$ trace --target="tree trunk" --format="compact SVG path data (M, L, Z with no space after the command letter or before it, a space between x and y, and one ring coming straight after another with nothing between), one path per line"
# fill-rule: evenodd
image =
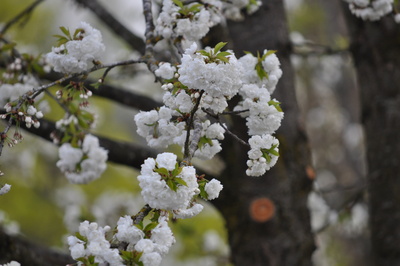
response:
M231 249L231 260L234 265L259 265L294 266L311 265L311 256L314 249L314 242L310 226L310 218L306 203L312 182L306 171L311 169L310 162L310 156L305 135L299 124L299 111L296 100L294 85L294 74L290 61L291 46L289 40L283 1L279 0L264 1L261 10L239 23L229 23L231 41L237 54L243 51L261 52L265 49L279 50L277 54L282 64L283 75L273 96L282 103L282 107L285 113L285 117L277 135L280 141L280 157L277 164L263 177L249 177L245 175L247 156L248 149L229 137L224 142L222 154L227 166L221 177L224 189L222 194L215 204L225 218L229 236L229 242ZM240 118L233 118L232 131L243 139L248 139L245 121Z
M346 4L344 10L348 24L351 41L351 51L354 59L360 90L362 122L365 130L366 147L368 170L367 174L370 222L370 234L372 253L374 260L374 265L383 265L388 266L400 265L400 165L399 160L400 152L400 28L390 15L376 22L363 21L351 15Z

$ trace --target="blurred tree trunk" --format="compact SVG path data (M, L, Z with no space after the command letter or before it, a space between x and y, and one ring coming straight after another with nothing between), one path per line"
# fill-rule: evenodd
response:
M400 28L390 15L376 22L363 21L350 14L347 5L344 6L351 42L351 50L355 63L360 90L362 122L365 130L368 171L367 173L370 220L371 246L374 259L374 265L383 265L388 266L400 265L400 166L399 162L400 152Z
M248 149L229 137L225 140L222 155L227 166L220 178L225 186L222 194L215 204L225 218L229 236L229 242L231 249L231 260L234 265L261 265L292 266L311 265L311 256L314 250L314 241L311 231L309 214L306 203L312 182L312 174L307 175L307 169L311 170L310 163L310 156L305 135L299 124L299 111L296 100L294 85L294 73L290 61L291 46L289 40L285 12L282 0L269 0L263 2L261 9L241 22L229 24L230 37L232 46L238 55L244 51L250 51L254 54L265 49L278 50L277 54L282 64L283 75L273 96L282 103L282 107L285 113L283 123L277 135L280 141L280 157L276 166L271 169L264 177L249 177L245 175L247 155ZM243 139L248 140L244 119L235 117L232 122L232 131Z

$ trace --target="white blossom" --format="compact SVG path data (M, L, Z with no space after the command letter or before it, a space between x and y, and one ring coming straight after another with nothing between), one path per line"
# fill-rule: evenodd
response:
M168 146L177 142L182 134L185 126L185 122L176 122L171 121L173 110L165 106L162 106L159 111L154 110L146 112L141 112L135 115L134 119L137 126L137 133L141 136L145 138L147 142L150 147L161 148L165 148Z
M73 183L79 183L77 184L87 183L100 177L106 168L107 155L107 151L103 148L99 146L98 138L89 134L85 136L81 149L73 147L68 143L64 143L59 149L59 155L60 159L57 163L57 167L64 173L69 181Z
M182 62L179 66L179 81L190 88L204 91L212 97L226 97L228 100L238 93L242 83L241 78L241 66L238 62L234 54L228 55L229 61L228 63L206 62L206 57L197 52L192 52L198 48L195 42L191 47L185 51L182 57Z
M127 215L125 216L120 218L117 224L117 228L118 232L114 236L120 241L126 242L130 244L135 244L139 241L144 238L144 234L143 231L138 228L134 225L133 226L133 221L131 217Z
M199 40L206 35L211 27L221 22L221 16L219 11L222 4L218 1L206 1L209 2L207 6L200 4L197 10L191 12L190 16L186 16L178 12L182 9L176 5L172 0L162 0L162 10L158 17L155 27L157 33L165 38L167 38L182 36L184 40L195 41ZM187 8L200 3L195 2L187 5Z
M176 155L169 153L164 153L157 156L157 159L147 158L142 166L141 173L138 177L139 184L142 189L141 193L145 202L151 207L157 209L171 210L186 209L194 196L199 193L195 170L195 168L191 166L182 167L182 172L175 178L181 178L188 185L178 185L177 190L173 191L159 173L155 172L156 166L156 162L158 162L160 157L170 156L172 161L176 161Z
M208 200L212 200L219 197L220 192L223 188L223 186L220 181L216 179L213 179L205 185L205 190L208 196Z
M271 99L270 94L267 89L263 87L259 87L255 84L246 84L241 88L240 93L243 99L234 109L236 111L249 110L248 112L242 113L242 116L246 117L246 124L249 130L249 135L255 135L272 134L280 127L284 114L283 112L277 109L277 107L272 104ZM275 100L272 100L275 103L279 103Z
M100 263L108 263L113 266L119 266L123 265L118 249L112 249L109 241L105 237L105 233L112 229L108 226L102 227L95 223L90 223L87 221L85 221L80 224L79 231L80 235L87 239L86 243L74 236L68 236L68 242L69 248L71 252L71 256L75 259L83 257L87 257L92 255L95 256L95 262Z
M351 12L356 16L364 20L376 21L393 11L393 0L344 0L349 3L349 7Z
M92 28L87 22L80 22L79 28L83 30L80 34L78 40L71 40L59 47L53 47L51 52L47 54L47 61L54 66L55 71L63 73L79 73L88 70L91 66L93 61L99 60L105 50L105 47L102 41L102 36L99 30Z
M155 72L156 75L164 79L172 79L174 76L175 71L176 73L176 67L172 66L170 63L166 62L161 62L163 63L160 63L159 67Z
M253 136L249 139L249 143L251 148L248 153L249 159L247 162L248 169L246 170L246 174L250 176L260 176L262 175L273 166L275 165L278 159L278 147L279 143L277 139L271 135L266 134L261 136ZM273 150L272 153L268 150Z
M261 63L262 66L268 77L263 77L262 79L257 75L256 66L259 60L253 55L249 53L238 59L238 62L242 65L243 73L242 79L244 84L256 84L260 87L265 87L271 95L274 91L278 82L282 75L282 71L280 67L280 62L278 58L274 52L266 56L264 60ZM267 54L269 51L265 49L263 55Z

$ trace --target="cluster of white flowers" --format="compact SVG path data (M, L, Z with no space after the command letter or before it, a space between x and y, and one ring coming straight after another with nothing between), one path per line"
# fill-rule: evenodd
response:
M264 50L263 57L266 57L260 62L264 73L263 78L260 78L255 68L258 63L259 63L259 59L250 53L247 54L238 59L241 64L244 72L242 78L244 84L255 84L261 87L265 87L271 95L274 91L278 82L282 75L282 71L280 67L280 62L274 51Z
M185 125L185 122L179 122L171 121L173 114L173 110L167 107L163 106L158 111L154 110L147 112L142 112L138 113L135 117L135 121L137 126L137 133L141 136L145 138L149 146L159 148L165 148L169 145L175 143L182 143L182 136Z
M240 95L242 99L233 109L247 120L248 132L250 136L257 136L272 135L280 127L283 113L279 106L279 102L271 98L271 93L275 90L278 80L283 76L279 61L274 51L264 51L263 55L255 56L249 53L237 60L232 51L220 52L221 44L215 48L207 48L201 51L197 51L197 44L193 43L185 52L182 57L182 63L175 67L168 63L160 64L160 68L155 73L160 77L167 81L162 87L165 91L163 99L165 105L157 111L141 112L135 116L138 134L146 139L147 143L153 147L164 148L172 144L184 146L188 129L191 136L195 135L193 127L189 129L186 121L196 106L196 117L201 123L200 135L194 156L201 159L211 159L222 149L219 140L224 140L225 127L217 123L212 123L207 117L207 113L220 114L224 112L228 105L228 101L235 95ZM254 175L261 175L274 164L265 160L251 157L252 162L261 166L249 167L248 173ZM196 101L200 101L197 106ZM262 174L261 169L265 169ZM258 169L257 171L249 169ZM253 160L257 159L257 163Z
M219 197L219 194L223 187L219 180L213 179L205 185L205 192L206 192L208 196L208 200L212 200Z
M93 61L99 60L105 50L105 47L102 41L102 36L99 30L92 28L87 22L81 22L79 26L81 30L75 38L58 47L52 47L52 52L47 54L47 61L54 66L55 71L63 73L80 73L89 69Z
M252 149L248 153L249 159L251 159L247 161L248 168L246 174L250 176L260 176L262 175L273 166L275 165L278 159L278 148L279 142L276 138L268 134L266 134L261 136L257 135L253 136L249 139L249 143Z
M80 223L79 232L83 239L73 236L68 236L68 243L72 258L76 260L82 258L89 258L90 256L94 256L94 263L108 263L113 266L118 266L123 265L121 255L120 257L118 249L111 248L111 244L106 238L105 234L112 229L108 226L102 227L95 223L90 223L87 221ZM78 265L83 265L80 261Z
M151 230L151 234L150 238L145 238L144 232L134 225L131 217L129 216L121 217L118 222L117 231L115 238L122 242L128 243L127 250L141 252L140 261L146 266L157 266L161 264L162 257L167 254L171 246L175 243L175 239L169 226L168 225L168 216L161 215L158 220L158 223L155 228Z
M151 208L167 210L174 210L187 209L190 205L192 198L200 192L198 186L195 168L191 166L182 167L178 170L179 166L177 164L177 156L174 154L166 152L158 155L156 159L150 158L147 159L142 166L140 175L138 176L139 184L142 190L141 193L145 201ZM168 184L169 181L177 183L175 192ZM159 169L163 169L160 171L156 171ZM174 172L176 172L176 176L174 176Z
M165 38L175 38L180 36L189 41L197 41L206 35L211 27L221 22L221 17L220 13L221 3L220 1L201 1L208 3L206 5L195 2L184 6L182 2L179 5L171 0L163 0L162 5L162 10L156 22L156 32Z
M361 18L364 20L376 21L377 20L393 11L393 0L344 0L349 3L349 7L351 12L356 16Z
M243 111L248 110L248 112L242 113L242 116L246 117L247 122L246 124L249 129L249 135L253 136L254 135L272 134L280 127L283 116L283 112L279 111L274 104L279 104L275 100L271 100L270 94L268 90L263 87L259 87L255 84L246 84L241 88L240 93L243 99L234 109L236 111Z
M193 43L190 48L186 50L182 57L182 62L178 69L179 77L179 81L183 84L192 89L202 91L214 98L225 98L228 100L238 93L241 86L241 67L232 51L227 57L228 62L224 63L217 58L214 62L210 61L213 60L197 51L197 44ZM212 53L211 48L206 48L206 52ZM222 108L216 108L216 111L225 109L226 106Z
M71 183L79 183L77 184L87 183L95 179L99 178L106 168L107 152L104 148L100 147L98 138L92 135L86 135L80 148L75 148L69 143L64 143L59 149L59 154L60 160L56 163L59 168L66 176Z
M211 124L210 120L206 120L202 125L201 138L198 145L198 149L195 151L194 156L201 159L209 159L215 157L213 156L222 150L221 143L217 140L223 140L224 136L225 130L220 124L216 123Z
M21 264L19 262L15 261L11 261L11 262L1 265L2 266L20 266Z
M2 106L8 103L19 99L19 97L28 92L39 85L35 78L31 75L21 75L17 83L10 84L8 83L0 84L0 103Z

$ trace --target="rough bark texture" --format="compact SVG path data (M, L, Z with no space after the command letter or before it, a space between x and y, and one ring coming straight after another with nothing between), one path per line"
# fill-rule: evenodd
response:
M295 96L293 71L289 56L291 51L288 36L285 13L282 1L278 0L263 1L261 10L239 23L231 23L229 27L234 49L238 53L244 50L253 52L262 51L266 48L276 50L284 73L273 96L282 102L282 107L285 113L283 123L277 135L280 141L280 158L276 166L263 177L249 177L245 175L247 155L247 148L229 138L224 141L223 157L227 166L221 177L224 187L223 192L216 205L225 218L228 231L233 265L292 266L311 265L311 255L314 250L314 242L310 227L309 213L306 205L308 193L311 188L311 182L306 173L306 167L310 165L309 151L305 135L299 124L299 112ZM244 120L239 118L233 118L234 132L243 139L248 139ZM272 213L271 217L265 216L268 212Z
M21 265L40 266L63 266L69 263L74 263L74 261L69 255L65 254L52 250L47 247L43 247L34 243L28 241L24 239L20 235L19 237L7 235L0 227L0 264L8 263L12 260L18 261Z
M400 29L391 16L382 19L376 22L363 21L351 15L348 10L347 6L344 6L351 40L351 50L355 62L360 90L362 121L365 131L366 146L368 170L367 174L369 203L371 242L372 254L374 258L374 265L383 265L388 266L400 265L400 166L399 162L400 150L400 37Z

